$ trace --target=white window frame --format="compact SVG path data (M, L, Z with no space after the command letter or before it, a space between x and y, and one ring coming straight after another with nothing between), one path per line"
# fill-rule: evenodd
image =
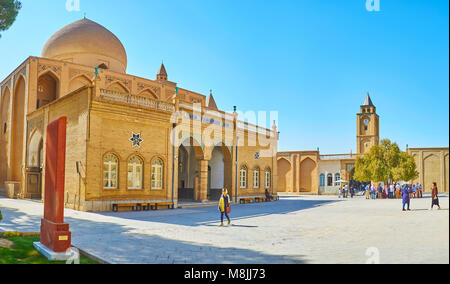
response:
M340 186L341 184L342 183L338 182L341 178L341 177L340 173L338 173L334 175L335 186Z
M266 169L265 174L265 188L268 189L271 187L271 171L270 169Z
M144 163L142 159L138 156L137 157L136 155L131 157L128 163L127 182L128 189L133 190L142 190L143 188L143 169ZM130 174L131 176L132 182L132 186L130 186ZM130 166L131 168L131 173L130 170Z
M163 169L164 164L162 160L160 159L155 159L152 164L151 181L151 189L154 190L162 190L163 188L163 181L164 167Z
M242 189L246 189L247 187L247 168L246 166L242 166L240 170L240 188Z
M118 189L118 182L119 164L119 160L117 156L111 153L108 154L103 157L103 188L107 190L111 190ZM113 166L115 166L115 179L113 179ZM105 170L105 165L107 168L106 172ZM105 180L105 175L107 175L106 179ZM116 161L111 161L114 160Z
M253 174L253 188L255 189L259 189L260 187L260 169L261 168L257 167L255 169L254 167Z

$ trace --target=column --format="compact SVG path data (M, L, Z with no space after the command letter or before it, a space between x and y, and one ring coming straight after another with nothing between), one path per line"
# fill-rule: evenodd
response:
M208 181L208 160L200 160L199 162L198 160L199 166L199 171L200 175L199 182L200 182L199 187L199 198L201 202L205 202L207 201Z

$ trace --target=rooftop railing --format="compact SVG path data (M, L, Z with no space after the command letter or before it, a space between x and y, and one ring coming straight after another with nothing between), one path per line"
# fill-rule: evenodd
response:
M174 112L175 108L174 104L157 100L144 96L136 95L125 93L119 91L106 89L100 89L99 100L122 104L127 105L136 106L141 108L148 109L158 110L166 112Z

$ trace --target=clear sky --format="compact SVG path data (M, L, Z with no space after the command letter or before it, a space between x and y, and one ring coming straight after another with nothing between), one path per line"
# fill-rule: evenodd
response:
M366 11L366 0L239 0L94 0L80 0L80 11L66 11L66 0L22 0L23 7L13 27L3 33L0 42L0 82L30 55L39 56L47 39L60 28L82 18L85 12L88 18L103 25L117 35L128 52L128 74L154 79L163 59L171 81L177 82L179 86L207 95L212 88L219 109L231 111L235 104L242 111L278 111L280 136L279 150L315 150L318 146L323 154L356 152L356 114L369 91L380 116L381 137L395 141L404 149L408 143L410 147L449 147L449 2L444 0L380 0L380 12Z

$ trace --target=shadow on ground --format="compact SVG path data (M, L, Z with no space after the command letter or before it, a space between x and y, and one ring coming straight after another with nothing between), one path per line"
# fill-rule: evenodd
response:
M111 263L158 264L200 264L204 263L213 264L293 264L306 263L304 256L300 255L289 256L273 255L251 250L238 248L224 248L206 244L170 239L155 235L151 232L141 233L135 233L136 228L110 222L101 222L90 220L66 217L65 222L69 223L72 234L72 245ZM217 208L194 210L195 214L189 210L189 217L183 216L185 210L163 211L155 211L155 217L151 213L144 216L139 212L133 212L127 219L196 226L201 223L217 221ZM235 219L242 219L271 214L285 214L322 205L327 202L303 202L288 200L282 200L274 207L274 203L234 206ZM3 220L0 224L0 231L39 232L42 216L34 216L28 215L15 208L1 208L3 215ZM244 229L253 227L250 225L236 225ZM120 218L121 213L103 215L115 215Z
M133 220L157 222L177 225L192 226L202 226L220 223L220 214L217 207L207 207L197 208L154 211L128 212L109 212L97 213L106 216L111 216ZM306 200L287 198L283 198L278 201L266 203L256 203L232 205L232 211L230 214L231 220L242 220L269 215L280 214L289 214L294 212L313 208L336 202L342 202L337 200ZM242 226L252 227L250 219L248 224L239 224Z

